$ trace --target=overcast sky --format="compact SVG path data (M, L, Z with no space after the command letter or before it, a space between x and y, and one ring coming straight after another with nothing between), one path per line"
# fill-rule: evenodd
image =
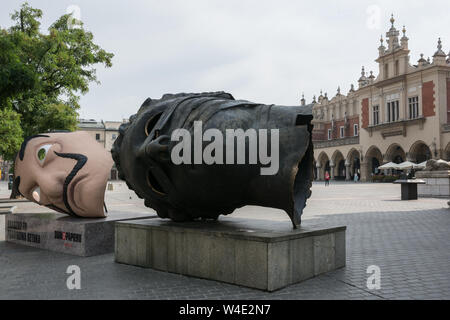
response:
M418 60L420 53L431 57L436 50L437 38L441 36L445 53L450 51L450 1L354 1L210 0L167 0L163 1L143 0L114 1L108 0L68 1L28 0L32 6L44 10L42 29L46 32L50 24L69 9L80 15L85 27L94 34L94 41L106 50L115 54L112 68L108 69L98 66L97 72L101 85L91 84L89 92L81 98L80 117L108 120L120 120L134 114L146 97L159 98L165 93L214 91L229 91L235 98L270 104L297 105L303 91L308 102L323 89L331 99L339 85L345 95L353 82L356 87L362 65L378 74L376 60L380 34L384 36L390 26L389 19L393 12L399 31L406 24L412 64ZM2 28L11 26L10 13L19 8L22 1L1 0L0 24Z

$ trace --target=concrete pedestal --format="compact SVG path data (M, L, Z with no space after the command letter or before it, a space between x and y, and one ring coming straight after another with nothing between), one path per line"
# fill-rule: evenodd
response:
M418 179L405 179L403 180L397 180L393 182L396 184L401 184L401 200L417 200L418 198L418 185L423 184L425 184L425 181Z
M416 177L423 180L427 183L419 186L418 187L418 197L423 197L450 198L450 170L443 170L441 171L419 171L415 173Z
M154 218L157 214L149 213L110 212L108 217L91 219L85 218L76 218L55 212L47 213L17 213L5 215L6 241L34 247L47 250L54 251L81 256L90 256L108 253L114 251L114 222L128 220Z
M4 205L13 203L30 202L28 199L23 198L17 199L1 198L0 199L0 204Z
M14 206L0 205L0 241L5 241L5 217L8 213L9 214L13 213L16 208L16 206Z
M303 222L301 228L293 230L291 223L259 220L221 217L218 221L206 221L179 223L161 219L137 220L116 223L115 258L117 262L202 278L221 281L269 291L273 291L346 265L345 226L335 227L323 227Z

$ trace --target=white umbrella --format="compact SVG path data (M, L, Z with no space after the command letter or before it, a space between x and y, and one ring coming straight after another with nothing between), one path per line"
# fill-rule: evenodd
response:
M389 162L383 165L378 167L378 169L382 170L389 169L396 169L398 168L398 164L391 162Z
M403 162L397 165L397 169L400 170L404 170L411 169L417 166L417 164L409 161L404 161L406 162Z
M418 164L413 168L417 169L424 169L426 166L426 164L428 160L425 161Z

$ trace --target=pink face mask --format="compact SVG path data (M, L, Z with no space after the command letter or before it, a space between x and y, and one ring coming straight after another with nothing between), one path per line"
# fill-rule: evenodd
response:
M22 195L29 200L48 207L57 211L80 217L105 217L104 206L104 197L106 185L113 162L110 154L92 137L86 132L69 132L67 133L46 133L30 137L25 140L15 162L15 186Z

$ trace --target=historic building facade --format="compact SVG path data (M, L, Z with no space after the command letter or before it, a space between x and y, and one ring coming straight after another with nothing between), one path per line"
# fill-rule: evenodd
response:
M357 89L352 85L347 95L343 95L338 87L337 94L329 100L326 94L313 99L314 128L313 133L316 179L323 180L327 170L333 179L351 180L356 172L363 182L377 172L378 166L391 161L397 163L408 161L419 163L434 157L450 160L450 56L442 50L441 38L438 41L437 50L431 59L424 59L422 54L416 64L411 64L405 26L400 39L400 32L394 26L395 19L391 17L391 27L386 34L386 45L381 37L377 60L379 68L377 77L371 72L367 74L363 66ZM305 104L304 97L300 103Z
M118 131L119 127L123 122L119 121L102 121L98 122L93 119L80 119L78 123L78 131L86 131L95 139L110 153L112 146L118 135ZM114 163L110 176L110 179L114 180L118 179L118 173Z

